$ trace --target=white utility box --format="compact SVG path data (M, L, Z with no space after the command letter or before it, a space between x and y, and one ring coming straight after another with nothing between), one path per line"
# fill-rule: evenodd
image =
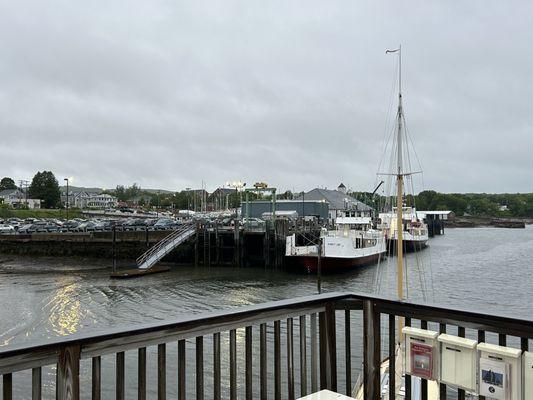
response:
M327 390L322 390L320 391L298 399L296 400L356 400L351 397L350 397L337 393Z
M442 334L437 337L440 345L440 358L441 362L440 369L440 382L472 392L477 392L477 360L478 356L476 351L477 341L446 334Z
M524 393L523 398L526 399L533 399L533 353L529 352L524 352L523 355L523 389Z
M422 378L433 380L438 379L438 366L439 368L438 358L439 354L438 349L437 332L411 327L403 327L402 332L405 336L405 373Z
M522 400L522 351L518 349L483 343L479 343L477 347L479 354L479 394L488 398L498 400Z

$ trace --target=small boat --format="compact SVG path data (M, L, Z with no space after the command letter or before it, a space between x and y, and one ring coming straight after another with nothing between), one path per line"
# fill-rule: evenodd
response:
M417 215L416 208L403 206L402 217L403 223L402 228L402 238L403 246L405 251L418 251L426 247L429 237L427 224ZM379 218L381 222L380 227L384 232L387 239L388 246L391 254L396 247L398 239L397 222L397 211L394 207L391 213L380 213Z
M335 221L335 230L322 229L320 236L316 241L309 242L304 245L298 245L296 235L292 234L286 238L286 258L289 264L298 269L312 273L317 271L319 264L322 273L346 270L376 263L386 251L385 237L382 232L372 227L372 221L370 217L338 217Z

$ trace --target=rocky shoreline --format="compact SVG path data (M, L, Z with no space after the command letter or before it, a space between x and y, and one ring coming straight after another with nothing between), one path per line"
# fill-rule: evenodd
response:
M452 221L445 221L445 228L465 228L486 227L509 228L515 228L521 229L525 228L525 224L532 224L533 220L529 219L503 218L479 217L457 217Z

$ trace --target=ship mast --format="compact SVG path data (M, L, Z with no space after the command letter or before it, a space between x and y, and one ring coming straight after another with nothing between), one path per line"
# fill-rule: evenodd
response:
M396 175L397 183L397 216L396 224L397 238L396 242L397 248L397 296L399 301L403 300L403 282L404 278L403 253L403 184L404 177L403 164L403 147L402 130L403 114L402 103L401 80L401 44L397 50L387 50L386 53L398 53L399 59L399 83L398 100L397 123L397 171ZM401 344L403 336L401 332L404 324L403 318L399 318L398 340Z

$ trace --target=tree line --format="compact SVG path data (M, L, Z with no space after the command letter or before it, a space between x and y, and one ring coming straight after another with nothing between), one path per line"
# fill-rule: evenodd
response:
M533 218L533 193L508 193L498 194L476 193L442 193L432 190L425 190L414 196L410 195L406 196L405 203L420 210L451 210L458 216L469 215L476 216ZM206 202L218 205L218 208L225 208L226 204L230 208L238 207L244 198L244 194L232 191L223 196L209 195L197 190L185 190L174 192L157 192L144 190L135 183L130 186L119 185L113 190L103 192L116 196L119 201L126 202L133 202L139 206L181 209L201 209L200 205ZM61 195L58 181L51 171L39 171L34 176L27 190L27 198L42 199L41 208L57 208L61 206ZM382 210L385 204L395 204L394 198L388 200L379 194L372 195L368 192L352 192L350 195L377 210ZM11 178L5 177L0 180L0 190L17 189L16 182ZM250 200L261 198L267 200L271 196L262 196L256 193L249 193ZM293 194L288 191L277 196L280 199L293 199Z
M533 218L533 193L505 193L499 194L477 193L442 193L432 190L425 190L414 196L406 195L405 204L409 206L414 206L419 210L447 210L452 211L458 216L468 215L482 217L498 217ZM378 210L382 210L385 204L396 204L394 197L387 202L385 197L376 194L373 196L368 192L352 192L352 196Z

